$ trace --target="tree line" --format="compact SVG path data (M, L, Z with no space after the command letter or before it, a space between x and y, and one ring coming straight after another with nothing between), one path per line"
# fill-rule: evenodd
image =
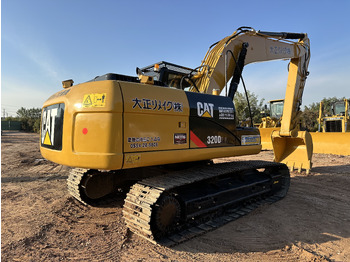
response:
M307 131L314 132L318 130L318 121L320 105L320 102L314 102L308 106L304 106L300 117L301 125L302 129ZM266 106L265 99L258 99L258 96L253 93L254 92L247 91L252 116L254 125L262 122L261 118L269 114L269 106ZM234 98L234 102L236 110L236 115L238 122L243 125L251 123L250 122L249 110L246 95L237 91ZM323 106L322 111L322 116L332 116L332 106L335 102L339 101L343 101L345 97L342 98L333 97L322 99ZM264 114L261 113L264 112Z
M40 131L41 112L41 108L33 108L27 109L23 107L22 107L16 111L17 116L15 117L8 117L4 120L7 121L20 121L21 123L21 128L23 131L30 132L34 132L39 133Z

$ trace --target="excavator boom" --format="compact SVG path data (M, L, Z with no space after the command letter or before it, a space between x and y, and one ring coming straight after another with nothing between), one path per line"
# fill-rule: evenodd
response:
M310 56L310 44L306 33L285 33L256 31L251 28L240 28L231 35L225 38L211 46L205 57L200 68L200 74L202 77L197 80L197 86L199 91L205 93L211 93L215 90L223 90L226 86L226 93L232 100L238 87L244 66L249 63L284 59L290 59L288 79L284 102L284 106L280 130L273 132L272 139L275 161L285 163L292 169L306 169L308 173L311 168L312 148L312 143L311 136L306 132L300 132L297 125L300 115L300 109L305 82L308 75L308 67ZM229 89L227 83L232 78Z

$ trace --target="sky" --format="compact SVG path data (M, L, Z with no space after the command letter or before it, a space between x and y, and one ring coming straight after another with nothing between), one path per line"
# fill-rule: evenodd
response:
M108 73L116 73L136 76L135 68L147 66L160 61L165 61L193 68L199 66L210 45L233 33L238 27L247 26L264 31L307 33L310 39L311 57L309 68L310 73L304 89L303 106L319 101L326 97L350 97L349 77L350 73L350 1L346 0L325 1L321 0L267 1L255 0L247 1L219 0L185 1L181 0L173 1L61 0L1 0L1 115L15 116L19 107L32 108L41 108L45 100L54 93L62 90L62 80L73 79L76 84L91 80L96 76ZM288 72L288 61L273 61L248 65L244 68L243 76L247 89L266 101L284 98ZM244 92L241 84L237 91Z

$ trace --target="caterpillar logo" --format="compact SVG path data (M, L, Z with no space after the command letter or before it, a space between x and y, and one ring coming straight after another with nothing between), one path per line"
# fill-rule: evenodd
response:
M214 104L210 103L201 102L197 102L197 112L198 116L203 117L205 117L212 118L214 114Z
M46 147L51 149L62 150L62 130L63 122L64 104L57 104L55 105L49 106L43 109L42 115L41 132L41 146Z

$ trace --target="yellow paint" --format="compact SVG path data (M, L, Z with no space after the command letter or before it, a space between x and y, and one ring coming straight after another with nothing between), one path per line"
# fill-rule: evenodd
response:
M73 141L73 152L88 153L115 153L121 151L121 145L110 141L122 141L122 134L120 128L117 127L122 125L122 115L117 113L111 113L103 112L105 113L91 112L88 113L82 112L76 114L74 118ZM87 134L83 134L82 130L85 128L88 130Z
M278 127L268 127L266 128L259 128L260 135L261 137L261 141L262 149L265 150L273 150L272 142L271 137L273 131L277 131L281 129Z
M147 152L140 152L140 162L136 163L131 163L126 161L131 154L132 153L126 153L123 167L124 169L138 167L152 166L157 165L178 163L205 160L209 160L215 158L227 157L236 156L258 154L261 149L261 145L255 145L251 146L238 146L228 147L206 148L201 148L178 150L159 151Z
M261 150L261 145L190 149L189 120L190 111L185 91L156 86L117 81L97 81L75 85L66 96L55 97L47 101L44 106L60 103L65 103L65 111L63 131L62 151L41 147L41 153L47 159L63 165L85 168L108 170L115 170L129 168L204 160L239 155L256 154ZM76 107L77 102L82 104L81 93L92 94L106 94L107 99L104 107ZM157 140L155 147L137 148L131 148L128 139L133 137L145 140L152 139ZM186 134L186 144L175 144L174 137L177 134ZM137 105L135 98L141 101L141 106ZM154 103L151 108L152 101L157 101L157 107ZM159 100L163 106L159 108Z
M52 146L50 145L52 145L49 133L47 130L46 132L43 144L48 145Z
M208 111L207 111L203 113L202 117L205 117L212 118L212 117L209 113Z
M308 174L312 166L311 160L313 149L312 139L310 133L306 131L299 131L296 137L280 136L278 131L273 131L271 136L274 154L274 161L286 164L291 170L296 169L300 171L304 168Z
M129 155L125 158L125 162L128 164L136 164L140 162L141 160L141 155L139 154L135 155Z
M115 170L122 168L124 156L122 150L123 141L122 138L122 115L123 109L122 96L119 83L116 81L94 81L73 86L65 96L54 96L44 103L44 107L59 103L65 103L65 108L62 143L62 151L49 149L44 147L40 148L42 155L47 159L63 165L85 168L100 169L106 170L111 169ZM104 102L104 107L79 107L73 106L83 102L82 94L100 94L104 94L107 98ZM82 131L85 127L88 131L85 135ZM90 102L94 102L92 97Z
M189 148L189 107L186 94L181 90L165 88L156 86L133 84L134 83L120 82L124 100L124 152L143 152L164 150ZM184 133L187 137L187 143L183 144L174 144L174 133Z
M343 155L350 156L350 132L343 133L339 132L310 132L313 142L313 148L314 146L313 152L316 153L328 154Z

